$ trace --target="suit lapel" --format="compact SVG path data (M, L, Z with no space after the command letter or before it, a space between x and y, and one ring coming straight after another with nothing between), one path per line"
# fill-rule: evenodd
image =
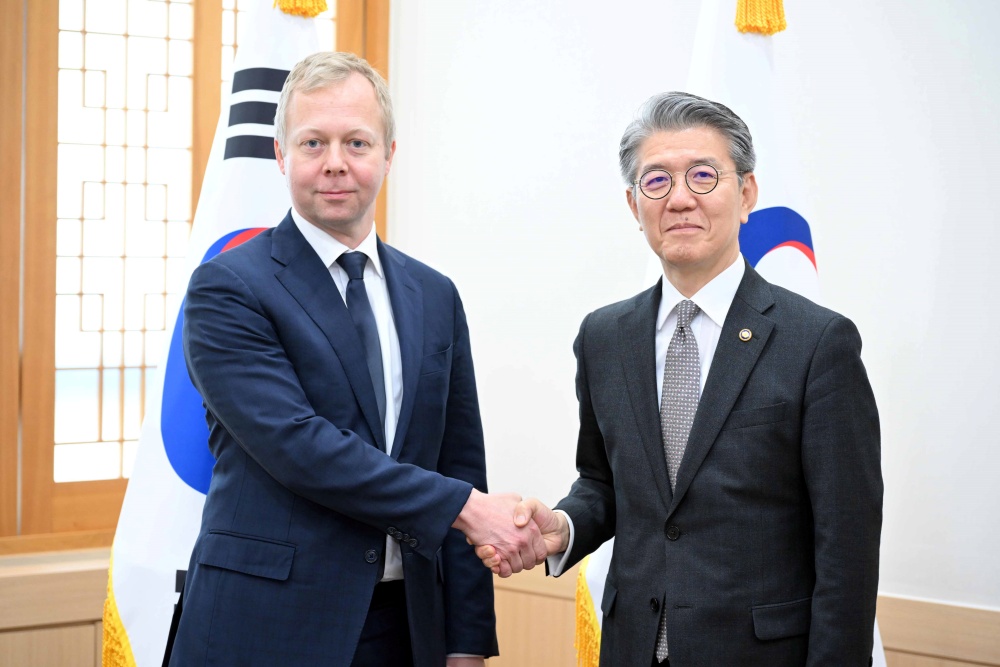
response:
M636 306L618 318L622 344L618 353L638 432L661 497L666 505L670 504L672 495L668 477L660 427L659 410L657 404L655 338L656 318L662 292L661 283L638 295Z
M752 371L774 327L774 321L762 314L774 303L769 286L748 264L745 273L724 323L700 403L693 422L685 452L678 472L678 476L668 514L672 513L682 499L722 428ZM743 329L749 329L753 337L744 343L738 335Z
M413 410L417 383L422 358L423 342L423 303L421 286L409 273L405 266L405 256L378 240L379 253L386 280L390 302L400 347L403 384L402 403L394 437L391 457L398 459Z
M379 448L385 450L384 427L380 422L377 404L360 338L344 302L326 266L305 239L289 214L274 231L272 239L272 257L284 266L275 273L276 277L307 314L324 333L339 359L361 409Z

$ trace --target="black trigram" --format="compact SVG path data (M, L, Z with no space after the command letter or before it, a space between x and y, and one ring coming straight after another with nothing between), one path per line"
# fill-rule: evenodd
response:
M250 90L280 92L290 71L267 68L251 68L235 72L233 80L232 93ZM227 137L224 159L244 157L275 160L273 136L245 135ZM250 123L273 126L277 104L260 101L247 101L233 104L230 108L228 126Z

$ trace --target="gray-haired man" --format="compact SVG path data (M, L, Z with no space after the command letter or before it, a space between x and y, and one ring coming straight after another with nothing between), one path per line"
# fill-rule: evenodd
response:
M616 539L603 600L602 666L646 665L772 667L870 665L876 600L882 499L879 423L874 398L860 357L861 339L852 321L765 281L742 259L737 236L757 201L754 148L747 125L726 106L688 94L667 92L647 100L621 140L620 161L629 206L649 244L661 261L665 279L641 294L587 315L575 343L580 420L577 460L579 478L554 512L532 498L514 514L533 517L548 542L550 573L558 575L614 535ZM485 563L504 576L517 569L488 547L477 548Z

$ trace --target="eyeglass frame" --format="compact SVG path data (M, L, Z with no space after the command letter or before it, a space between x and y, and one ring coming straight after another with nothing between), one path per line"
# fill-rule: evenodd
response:
M742 176L750 172L735 170L721 170L711 164L705 163L699 163L690 166L687 170L684 171L685 176L684 181L690 192L697 195L707 195L714 191L717 187L723 175L732 173L736 173L742 185ZM681 172L671 172L665 169L658 167L654 167L643 172L638 179L632 182L633 187L637 188L647 199L657 201L667 197L672 191L675 180L674 175ZM645 192L640 184L643 177L654 171L660 171L666 173L670 178L670 186L665 194L659 197L651 197ZM688 181L688 175L692 169L698 167L710 167L716 174L716 182L711 189L704 192L699 192L693 189Z

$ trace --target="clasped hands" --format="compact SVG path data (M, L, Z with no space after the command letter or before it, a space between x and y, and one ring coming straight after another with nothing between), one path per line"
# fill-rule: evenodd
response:
M569 539L569 529L566 517L553 511L535 498L523 499L518 494L485 494L473 489L472 494L453 525L464 533L469 543L475 546L476 554L491 571L504 578L544 562L547 556L566 551Z

